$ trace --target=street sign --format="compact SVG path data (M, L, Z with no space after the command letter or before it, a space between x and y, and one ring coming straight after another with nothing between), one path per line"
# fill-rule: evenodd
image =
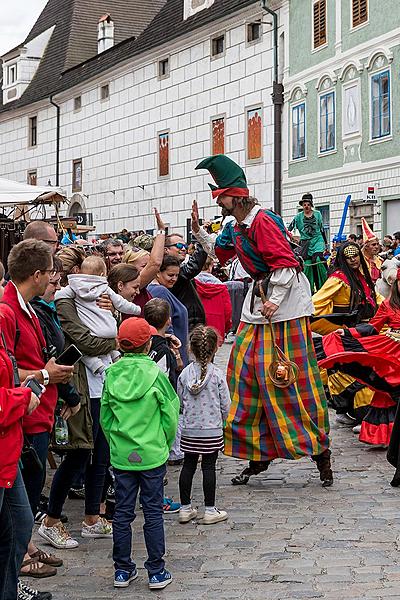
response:
M378 199L377 198L377 193L378 189L376 184L368 184L364 186L363 195L363 201L366 203L377 203Z

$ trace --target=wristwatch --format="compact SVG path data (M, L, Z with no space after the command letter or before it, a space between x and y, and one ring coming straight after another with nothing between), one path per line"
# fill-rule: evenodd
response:
M47 370L45 369L40 370L41 373L43 378L43 385L46 386L49 384L49 374Z
M156 231L156 235L161 235L159 234L165 235L165 230L162 230L160 229Z

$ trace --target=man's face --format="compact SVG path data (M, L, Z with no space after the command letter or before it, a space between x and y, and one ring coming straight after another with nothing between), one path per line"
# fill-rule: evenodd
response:
M367 242L365 246L368 254L371 256L375 256L379 254L380 249L380 245L378 239L374 239L368 242Z
M312 206L310 202L308 201L304 201L302 205L304 211L306 212L310 212L312 210Z
M51 247L53 256L54 256L57 251L58 247L58 239L57 234L53 227L49 225L47 229L46 236L40 239L47 244Z
M172 235L169 239L168 243L165 247L165 255L169 255L177 257L178 259L182 261L185 259L187 252L187 245L184 241L183 237L176 235Z
M109 245L106 250L106 255L107 261L109 265L109 269L116 265L121 263L124 255L123 247L122 245L118 246Z
M221 213L224 218L228 216L232 216L233 215L234 207L234 200L232 196L224 195L220 195L217 200L217 204L222 208Z
M52 258L46 269L38 270L32 275L33 281L33 293L32 297L37 296L43 296L47 289L51 280L55 278L56 274L53 268L53 263Z

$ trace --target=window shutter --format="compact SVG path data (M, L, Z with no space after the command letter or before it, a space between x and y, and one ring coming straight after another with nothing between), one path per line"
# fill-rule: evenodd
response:
M314 3L313 9L314 43L314 49L325 44L327 40L326 23L326 0L319 0Z
M368 19L368 0L352 0L352 18L353 28L367 21Z

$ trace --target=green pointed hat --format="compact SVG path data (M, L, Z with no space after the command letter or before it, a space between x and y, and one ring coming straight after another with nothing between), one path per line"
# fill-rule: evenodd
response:
M249 197L249 191L245 174L242 168L225 155L219 154L207 158L202 161L196 166L196 170L201 169L205 169L209 171L214 180L217 185L209 184L212 191L213 198L217 198L222 194L238 197Z

